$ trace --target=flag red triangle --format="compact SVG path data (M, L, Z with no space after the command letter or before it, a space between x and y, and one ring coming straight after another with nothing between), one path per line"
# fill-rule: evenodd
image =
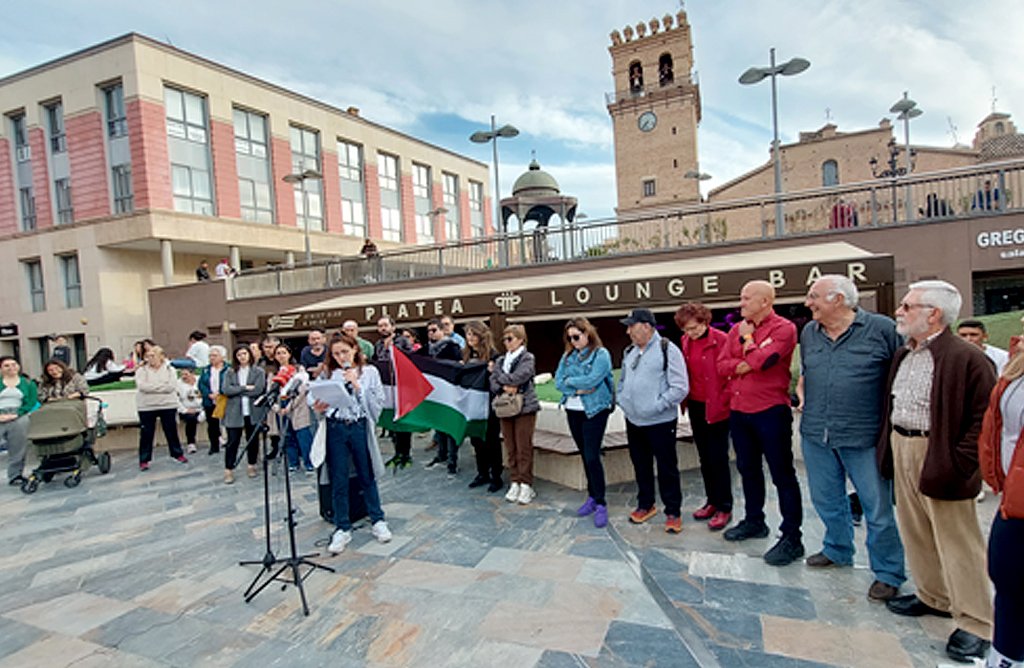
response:
M396 421L417 407L434 389L432 385L420 370L406 355L396 348L392 347L392 359L394 364L396 397L394 414Z

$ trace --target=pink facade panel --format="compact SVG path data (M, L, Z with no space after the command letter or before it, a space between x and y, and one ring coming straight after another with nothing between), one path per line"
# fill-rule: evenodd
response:
M490 197L484 197L483 207L484 205L484 218L485 234L489 236L494 234L495 230L492 212L493 210L493 204Z
M322 191L324 196L325 224L325 229L329 232L342 234L344 230L342 216L338 161L337 153L325 150L322 155L323 175Z
M28 137L31 154L32 181L36 210L37 228L44 228L53 226L54 220L50 194L51 190L48 176L47 161L48 155L45 135L42 129L38 128L28 130ZM68 124L69 138L70 140L70 124Z
M126 112L131 155L134 199L135 209L173 209L173 202L164 108L162 104L140 100L126 101Z
M435 237L438 242L443 242L447 240L447 214L442 214L435 217L434 228L435 226ZM434 209L444 206L443 188L441 183L434 181L431 185L431 199Z
M0 138L0 235L6 236L18 232L20 228L18 221L17 190L14 182L10 141L5 138Z
M459 210L459 216L461 235L462 239L472 239L472 234L470 212L468 192L463 188L459 193L459 200L458 204Z
M382 239L383 235L381 216L381 202L379 182L379 173L376 165L367 163L364 168L367 226L367 235L372 239Z
M68 117L65 121L65 125L70 172L72 201L75 221L111 215L111 204L104 134L104 124L102 116L98 111Z
M236 219L241 219L239 185L234 143L234 125L217 120L211 119L211 147L213 163L215 187L216 209L218 216Z
M402 173L400 177L400 194L403 234L403 241L407 244L418 244L415 220L415 203L413 193L413 183L411 174Z
M277 207L276 216L277 223L282 226L297 227L297 217L295 207L294 186L282 181L283 177L292 173L291 150L290 143L286 140L275 137L271 137L271 145L273 176L273 187Z

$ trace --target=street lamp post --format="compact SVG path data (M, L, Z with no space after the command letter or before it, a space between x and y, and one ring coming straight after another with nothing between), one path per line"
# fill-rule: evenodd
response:
M778 127L777 93L776 76L781 75L790 76L798 74L809 68L810 62L804 58L795 57L784 63L776 65L775 54L775 48L770 48L770 64L768 68L751 67L740 76L739 83L746 85L751 85L759 82L767 77L771 77L772 105L774 173L776 204L776 235L780 236L785 235L785 223L782 203L779 197L782 192L782 185Z
M905 138L905 156L906 162L905 173L908 175L912 172L911 153L909 138L909 120L919 116L924 112L916 106L916 102L910 99L906 90L902 99L898 100L890 109L890 113L897 113L897 120L902 120L904 124ZM905 201L906 209L906 220L909 221L912 217L912 207L910 186L908 184Z
M322 179L322 174L314 169L306 169L301 172L288 174L281 178L283 181L291 184L299 184L303 191L303 207L304 231L305 255L306 266L310 266L312 263L309 228L309 216L308 205L305 191L301 184L310 179Z
M495 116L491 115L491 131L477 131L470 136L470 140L475 143L493 143L493 156L495 180L494 196L496 213L495 226L500 226L501 238L501 248L499 260L503 266L508 266L506 230L501 222L500 187L497 137L513 138L519 134L519 130L513 126L508 124L504 125L500 128L496 128Z
M699 182L709 180L714 177L708 173L702 172L698 169L688 171L684 174L684 178L697 180L698 184L698 237L699 243L706 243L710 235L709 224L707 217L704 223L700 223L700 211L703 207L704 202L699 190Z

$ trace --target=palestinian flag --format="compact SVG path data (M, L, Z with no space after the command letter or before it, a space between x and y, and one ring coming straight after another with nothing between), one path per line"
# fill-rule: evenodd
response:
M375 361L385 387L385 406L377 424L392 431L421 432L434 429L453 436L458 444L467 436L484 437L486 429L490 398L487 365L483 363L462 364L454 361L436 359L425 355L407 356L392 346L391 353L393 363Z

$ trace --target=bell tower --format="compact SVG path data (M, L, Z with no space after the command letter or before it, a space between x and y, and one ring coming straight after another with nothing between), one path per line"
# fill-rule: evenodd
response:
M699 202L698 179L683 177L688 171L697 170L697 126L701 116L699 87L692 79L693 60L691 35L686 12L681 10L676 15L666 14L660 21L656 18L612 32L610 49L615 90L605 98L613 123L617 186L618 214L624 214Z

